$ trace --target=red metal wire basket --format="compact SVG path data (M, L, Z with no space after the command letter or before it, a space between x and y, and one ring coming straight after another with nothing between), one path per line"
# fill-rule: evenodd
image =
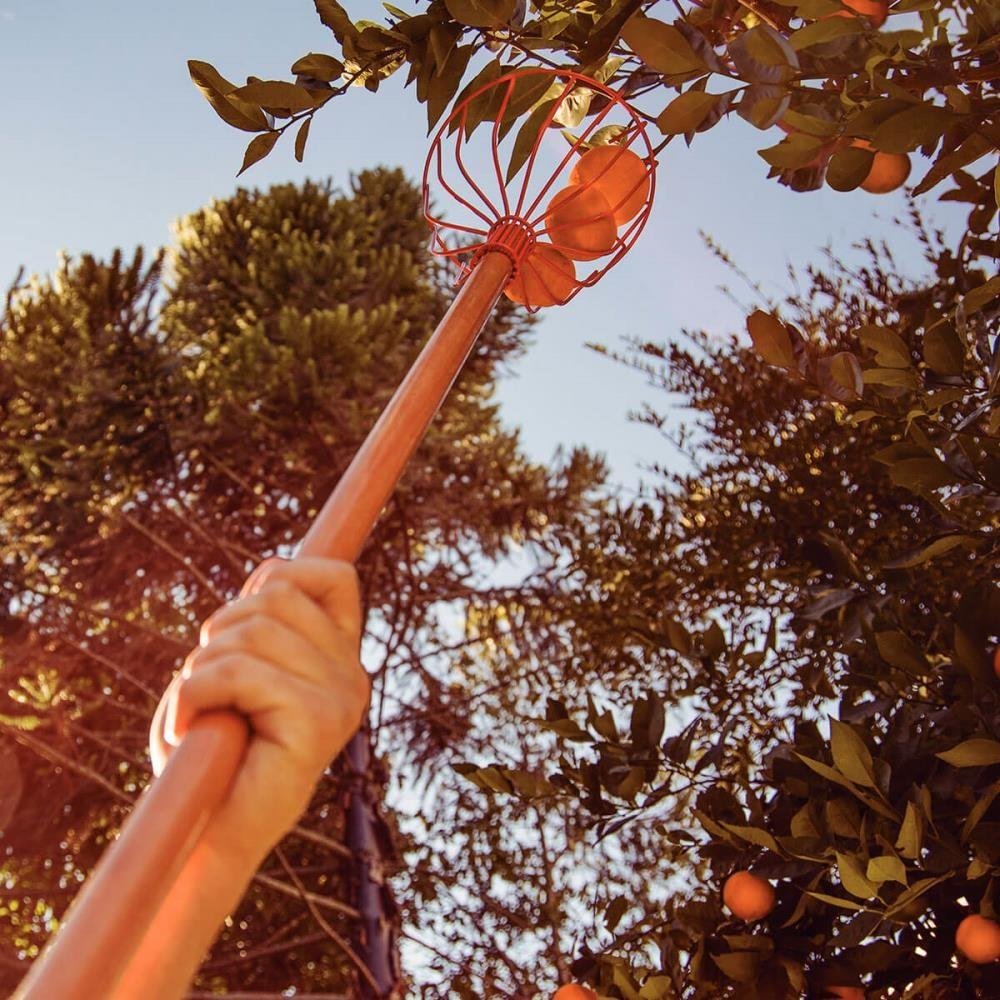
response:
M531 69L515 71L479 86L461 98L435 134L423 172L424 213L432 229L431 250L456 265L460 281L486 251L500 251L511 259L514 270L504 293L531 309L568 302L581 288L593 285L630 250L647 222L654 194L656 164L646 125L622 96L602 83L570 70ZM439 213L438 202L446 207L447 217Z

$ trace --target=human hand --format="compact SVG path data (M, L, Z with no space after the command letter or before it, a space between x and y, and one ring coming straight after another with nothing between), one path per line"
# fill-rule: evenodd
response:
M160 738L170 746L178 745L194 717L203 710L234 708L248 719L251 731L248 747L227 798L212 817L200 840L208 849L258 864L304 812L322 773L359 727L370 695L370 682L359 660L361 613L356 572L349 563L314 557L288 561L273 558L261 564L248 579L238 599L214 612L202 625L199 646L189 656L163 696L152 722L151 741L154 751Z

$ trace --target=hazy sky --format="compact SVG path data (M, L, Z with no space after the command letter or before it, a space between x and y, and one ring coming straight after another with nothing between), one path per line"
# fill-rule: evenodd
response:
M4 124L0 145L0 280L6 286L23 263L31 273L52 270L59 250L107 255L113 247L158 246L169 241L171 220L233 190L247 137L219 121L188 79L187 58L209 60L229 79L287 77L290 64L307 51L331 51L333 41L308 0L176 0L156 4L132 0L0 0L0 103ZM525 444L537 458L548 458L556 446L583 442L607 454L619 482L635 483L637 462L673 458L653 432L626 424L625 415L646 394L640 378L584 349L583 342L596 339L613 346L623 334L650 340L672 339L683 325L720 332L743 327L741 314L715 287L729 278L699 240L698 229L712 233L747 271L775 292L786 285L786 265L816 258L825 243L846 254L852 240L886 233L889 219L904 207L901 195L838 194L828 190L800 196L765 179L766 166L753 150L778 141L779 132L759 133L736 118L697 138L691 150L675 142L662 158L657 199L649 225L631 255L596 286L565 307L547 310L530 353L500 391L506 421L522 427ZM240 179L248 186L329 176L344 185L350 172L378 164L401 165L412 178L420 177L426 152L425 112L399 81L390 82L375 96L359 88L325 108L313 123L305 164L298 165L287 142ZM379 19L382 6L369 0L344 0L355 18ZM949 220L935 205L931 217L943 223ZM900 259L917 261L904 245Z

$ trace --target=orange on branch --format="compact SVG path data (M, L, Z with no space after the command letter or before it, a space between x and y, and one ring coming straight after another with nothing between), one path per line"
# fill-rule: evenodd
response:
M775 891L768 881L747 871L738 871L728 878L723 887L723 901L727 908L738 918L745 921L757 921L768 915L775 905Z
M521 264L515 277L504 290L504 294L514 302L531 307L549 306L564 303L576 288L575 267L572 261L552 246L540 243L535 245Z
M629 221L641 210L647 200L650 184L649 175L645 162L633 151L615 144L593 147L585 152L575 164L570 175L570 184L591 185L605 197L611 208L615 224L620 226Z
M567 984L560 987L554 995L553 1000L598 1000L598 995L592 990L586 987L576 984Z
M617 229L608 201L600 191L594 188L576 184L571 184L561 190L552 198L545 216L546 229L553 243L566 255L578 260L591 260L607 254L617 241Z
M978 964L988 964L1000 959L1000 925L990 919L977 914L973 914L963 919L957 929L955 937L956 946L961 953L972 962Z
M882 0L841 0L845 7L849 9L840 16L848 15L849 10L868 18L875 27L881 27L888 15L888 4Z
M890 193L903 185L910 173L911 163L909 156L904 153L890 153L875 151L869 173L861 184L861 189L869 193L878 194ZM872 150L871 144L864 140L854 140L852 146Z

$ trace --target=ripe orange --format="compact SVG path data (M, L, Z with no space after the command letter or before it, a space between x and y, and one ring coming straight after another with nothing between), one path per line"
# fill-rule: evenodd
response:
M586 987L576 984L567 984L559 988L554 995L553 1000L598 1000L598 995L592 990Z
M617 239L617 229L608 200L597 188L571 184L556 193L549 205L545 217L546 229L553 243L568 256L578 260L591 260L610 252Z
M881 27L888 15L888 4L883 0L841 0L845 7L854 12L868 18L875 27Z
M1000 646L998 646L994 653L993 663L994 671L997 677L1000 678Z
M593 147L585 152L575 164L570 175L570 184L590 184L602 193L611 207L615 224L620 226L629 221L642 209L648 195L650 184L646 163L633 151L614 144Z
M745 921L757 921L768 915L775 905L775 891L769 882L747 871L738 871L728 878L723 887L723 902L736 917Z
M576 288L574 263L563 254L550 245L540 243L535 245L521 265L516 276L504 290L504 294L513 301L531 307L549 306L564 303Z
M862 190L875 194L889 193L901 187L909 175L911 168L910 157L904 153L889 153L875 151L871 167L867 176L860 186ZM864 140L855 140L852 145L860 148L871 149L871 144Z
M957 949L972 962L978 964L992 963L1000 958L1000 926L995 921L977 914L973 914L963 919L957 929L955 939Z
M851 986L829 986L825 988L825 995L828 1000L861 1000L865 1000L865 992L861 987Z

